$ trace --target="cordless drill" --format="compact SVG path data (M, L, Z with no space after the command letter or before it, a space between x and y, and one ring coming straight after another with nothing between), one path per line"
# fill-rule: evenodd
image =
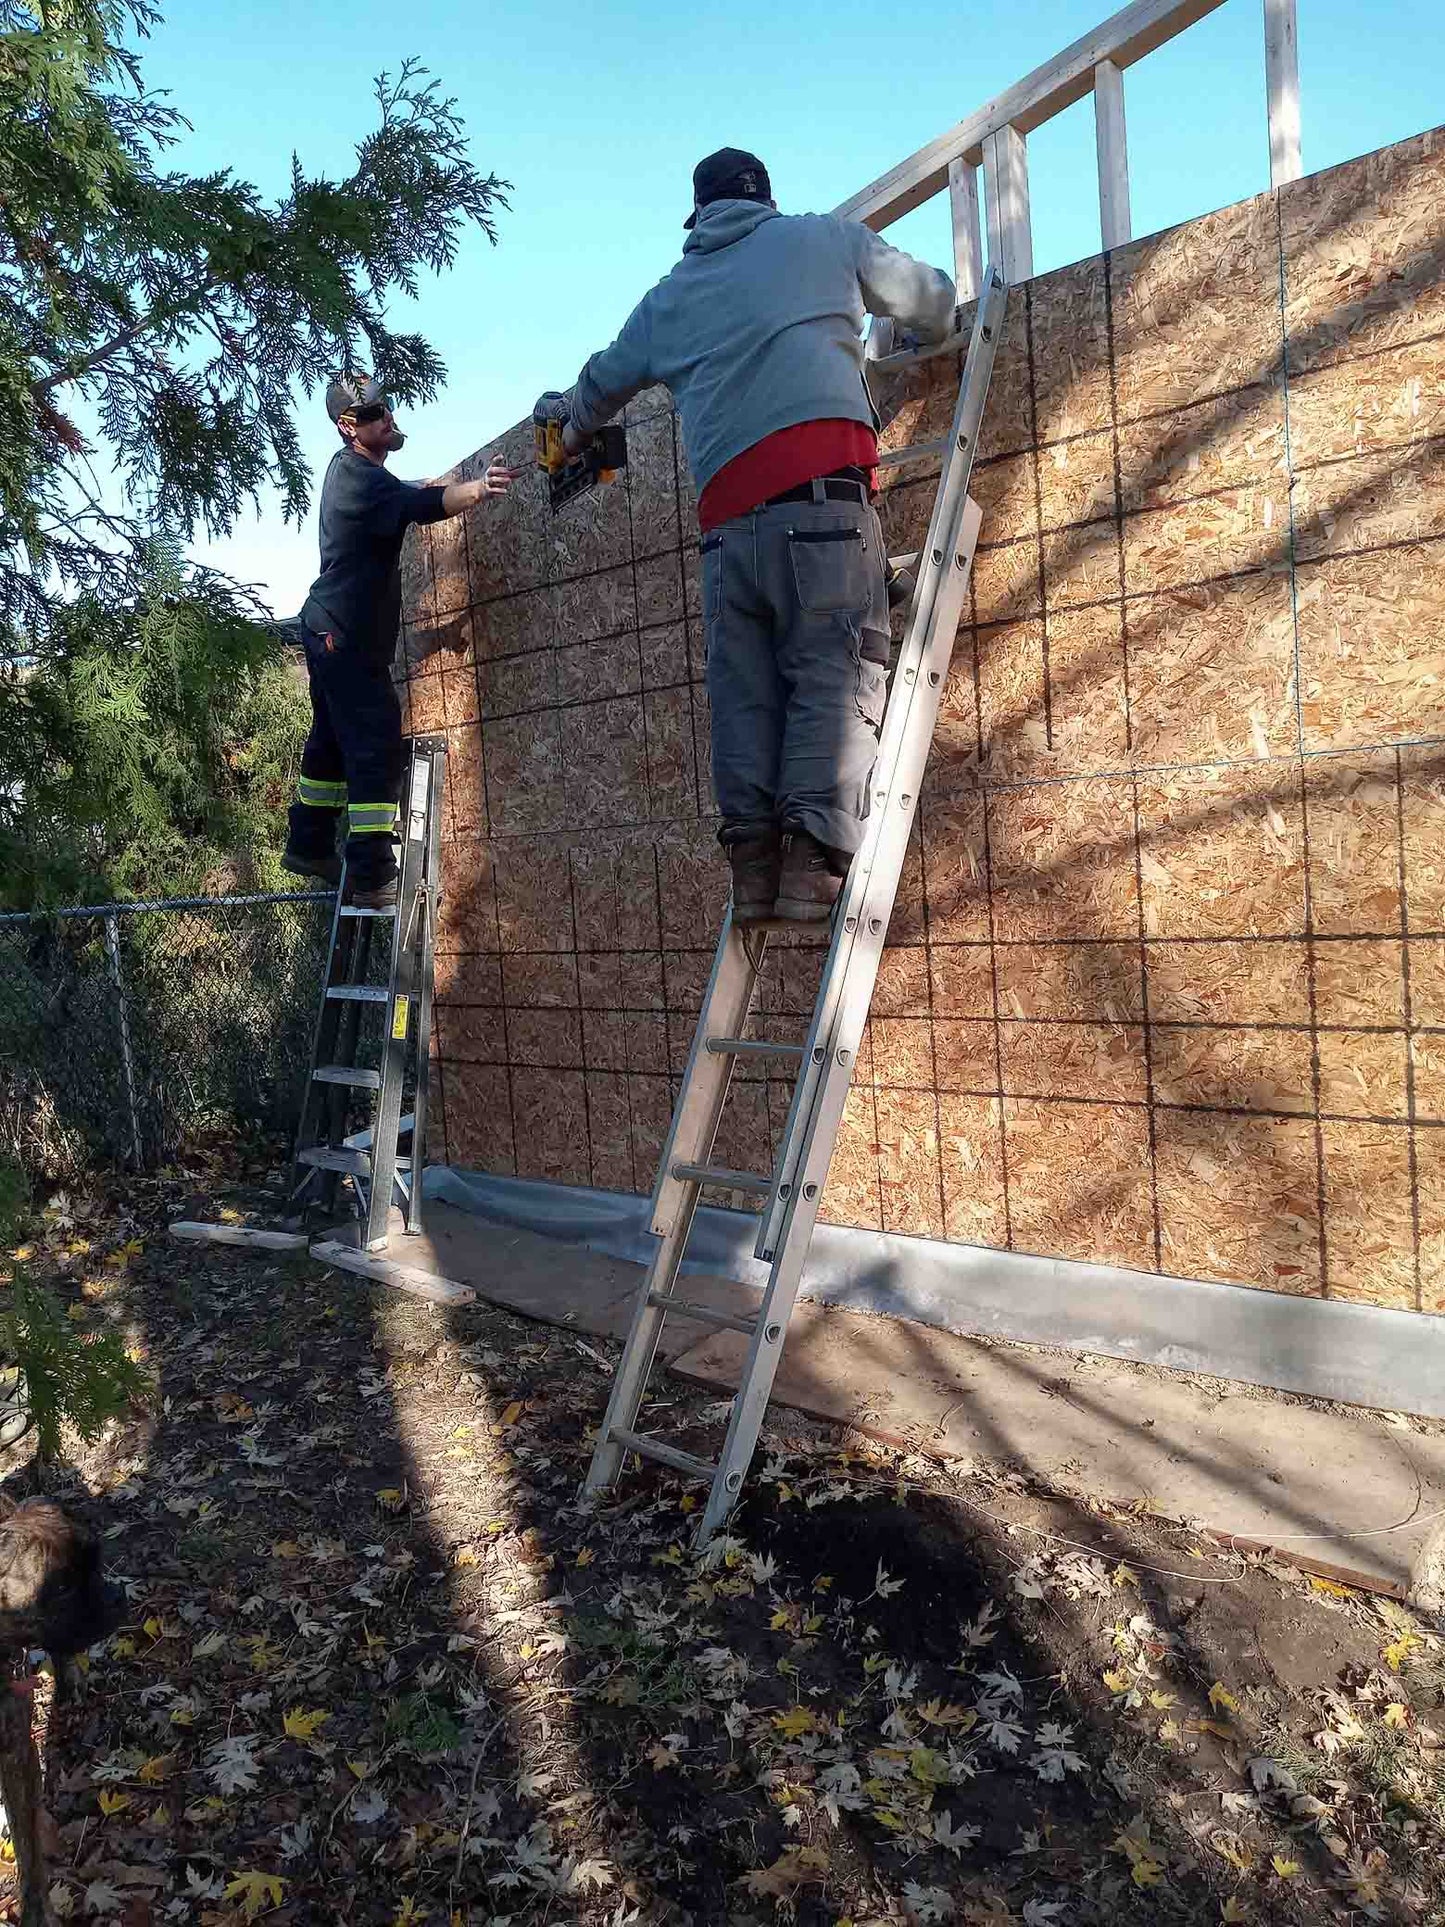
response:
M571 396L557 391L547 391L535 404L533 414L534 434L538 464L548 477L549 502L554 512L595 485L611 483L627 462L625 430L619 425L609 425L593 433L579 456L568 456L563 443L563 429L570 417Z

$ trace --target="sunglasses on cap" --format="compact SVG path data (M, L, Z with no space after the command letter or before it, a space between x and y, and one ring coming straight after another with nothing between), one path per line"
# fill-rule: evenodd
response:
M381 421L392 412L390 403L384 401L359 406L346 411L346 418L356 425L366 425Z

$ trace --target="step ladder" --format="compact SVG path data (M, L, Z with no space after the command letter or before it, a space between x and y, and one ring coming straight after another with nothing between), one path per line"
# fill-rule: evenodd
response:
M348 903L345 868L333 913L328 954L289 1186L292 1212L314 1204L334 1212L341 1178L349 1175L361 1206L363 1251L385 1248L393 1199L402 1208L408 1233L421 1230L421 1180L425 1151L435 935L440 886L440 834L446 746L444 735L411 739L399 815L400 854L397 904L394 909L367 910ZM402 1114L407 1091L411 1109Z
M726 916L652 1199L650 1228L660 1243L643 1282L583 1490L593 1496L617 1480L629 1451L711 1485L696 1539L705 1544L735 1504L755 1448L803 1271L871 1000L969 579L981 518L968 486L1005 309L1007 289L997 269L989 268L976 313L950 438L942 447L942 471L881 734L865 836L834 910L831 939L805 1043L777 1044L745 1036L766 952L768 925L735 926ZM636 1427L664 1321L670 1316L743 1333L751 1340L720 1458L714 1465ZM756 1255L771 1267L757 1316L743 1317L687 1301L674 1295L699 1197L704 1186L753 1193L762 1201ZM767 1177L726 1169L710 1162L734 1066L741 1058L778 1058L798 1064L797 1081L775 1168Z

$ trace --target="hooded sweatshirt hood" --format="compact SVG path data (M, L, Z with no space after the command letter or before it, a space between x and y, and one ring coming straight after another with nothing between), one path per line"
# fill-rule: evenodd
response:
M684 254L715 251L729 246L749 235L764 222L781 218L775 207L747 199L727 199L709 203L697 212L695 224L684 243Z

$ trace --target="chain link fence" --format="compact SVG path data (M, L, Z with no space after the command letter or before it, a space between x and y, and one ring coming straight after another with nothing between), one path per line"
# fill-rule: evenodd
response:
M309 1062L312 1030L329 940L333 895L296 892L89 906L36 915L0 914L0 1153L36 1174L62 1177L97 1156L151 1169L173 1156L187 1137L211 1127L238 1123L283 1131L294 1128Z

